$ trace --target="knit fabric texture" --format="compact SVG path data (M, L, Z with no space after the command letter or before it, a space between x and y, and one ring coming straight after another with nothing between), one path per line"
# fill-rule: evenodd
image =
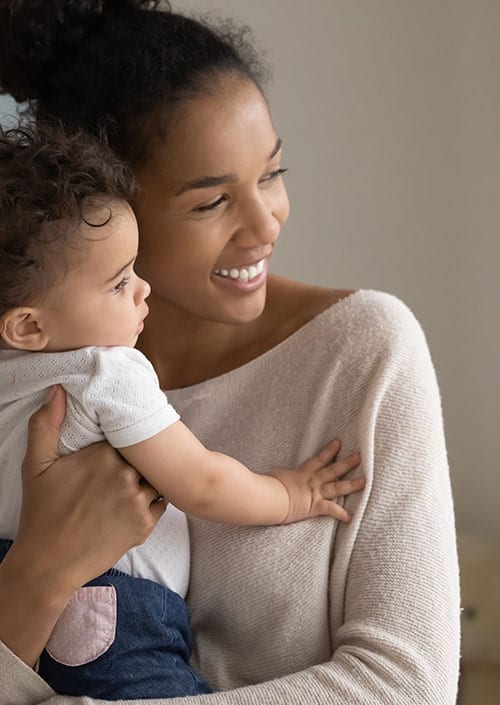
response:
M190 520L192 551L189 598L195 641L193 664L218 693L165 701L169 705L455 705L457 688L459 645L459 588L453 511L439 393L425 338L414 316L395 296L361 290L330 307L276 347L241 368L189 388L168 392L169 399L187 424L208 447L233 455L259 473L271 467L297 466L336 436L343 440L342 454L359 450L366 488L344 502L354 519L346 526L326 516L280 527L233 528L200 520ZM56 696L35 673L4 648L0 652L0 689L6 705L92 705L93 699Z

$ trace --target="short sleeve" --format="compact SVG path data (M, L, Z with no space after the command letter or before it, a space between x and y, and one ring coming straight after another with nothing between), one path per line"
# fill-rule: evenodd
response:
M156 435L180 418L160 388L157 376L151 364L143 354L133 348L115 347L113 348L95 348L93 352L95 367L95 372L85 392L84 406L94 410L100 427L104 435L111 445L116 448L126 447L143 441Z

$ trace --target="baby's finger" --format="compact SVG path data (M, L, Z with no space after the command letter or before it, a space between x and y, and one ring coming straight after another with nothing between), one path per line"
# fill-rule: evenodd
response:
M322 488L322 496L326 499L333 500L338 497L342 497L359 491L363 489L365 485L365 480L364 476L359 478L354 478L350 480L343 480L327 483L324 484Z
M339 439L334 439L316 455L304 463L301 467L312 471L316 471L330 463L334 460L341 448L341 443Z
M337 461L322 468L319 472L320 479L324 482L330 480L332 481L343 476L358 466L361 461L361 457L359 453L355 452Z
M330 516L343 522L348 523L351 521L351 516L345 509L335 502L327 500L324 500L318 503L318 514Z

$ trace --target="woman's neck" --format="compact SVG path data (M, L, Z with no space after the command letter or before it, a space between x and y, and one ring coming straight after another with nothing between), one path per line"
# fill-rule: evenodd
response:
M170 306L160 300L150 299L150 313L146 321L145 329L136 346L152 363L160 380L161 387L166 390L187 387L228 372L249 362L277 345L330 305L349 292L314 287L278 277L270 277L265 310L260 317L250 323L231 325L197 318L179 310L173 311Z
M238 362L234 353L236 333L228 325L205 322L190 325L184 321L181 327L175 326L170 319L165 319L152 308L144 331L137 344L137 348L146 355L153 365L158 375L162 389L173 389L186 387L219 375L245 362Z
M250 323L232 325L191 316L186 312L172 309L169 305L152 297L149 301L150 313L145 322L145 328L138 341L137 348L146 355L153 365L158 375L162 389L175 389L189 386L224 373L244 364L263 352L261 340L265 335L266 313Z

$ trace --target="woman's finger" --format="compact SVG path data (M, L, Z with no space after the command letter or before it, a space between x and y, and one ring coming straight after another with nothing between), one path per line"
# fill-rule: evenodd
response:
M155 526L156 523L165 511L168 505L164 498L163 499L152 502L150 506L150 510Z
M27 449L23 466L23 476L37 477L59 457L59 436L60 428L64 419L66 410L66 397L64 389L57 385L50 388L44 404L30 419L28 432Z
M162 494L151 485L149 483L143 476L139 476L139 483L141 491L144 495L146 499L149 504L162 502L165 499Z

